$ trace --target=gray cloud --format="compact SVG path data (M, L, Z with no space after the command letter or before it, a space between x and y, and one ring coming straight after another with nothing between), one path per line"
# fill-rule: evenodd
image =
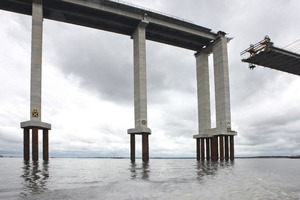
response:
M56 25L49 21L46 25L46 29L45 37L48 40L45 48L49 47L54 52L50 52L54 58L53 62L65 73L74 75L80 78L82 87L95 92L102 98L120 103L131 103L133 98L133 51L132 40L128 37L95 30L87 30L81 27L75 27L63 24ZM174 89L184 92L195 92L195 67L193 53L188 51L169 46L147 41L147 60L148 84L149 94L154 94L153 102L161 101L163 96L164 91ZM57 29L55 36L51 33ZM187 60L187 55L191 57ZM157 101L154 97L158 97Z
M56 52L52 52L55 56L54 62L66 75L70 74L79 77L81 86L94 92L102 98L108 100L112 100L121 103L127 103L133 99L133 86L132 47L131 40L127 37L122 36L114 34L109 34L102 31L94 30L86 30L82 27L72 26L64 24L54 24L49 22L49 27L46 32L45 37L49 36L49 40L51 41L51 50ZM55 36L52 36L53 30L58 30L59 30Z

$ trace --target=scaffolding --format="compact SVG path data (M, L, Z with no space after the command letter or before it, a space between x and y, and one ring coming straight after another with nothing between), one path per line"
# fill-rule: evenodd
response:
M273 43L267 35L263 40L253 45L249 45L251 46L245 50L241 52L241 56L247 56L241 60L250 64L248 68L253 69L257 66L262 66L273 69L289 73L300 76L300 54L296 53L299 51L297 47L295 51L295 46L298 46L298 42L299 40L286 47L290 47L293 46L294 50L293 52L287 49L275 47Z

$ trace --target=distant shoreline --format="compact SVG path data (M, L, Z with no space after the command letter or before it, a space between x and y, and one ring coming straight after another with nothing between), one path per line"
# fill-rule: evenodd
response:
M267 158L265 159L274 158L283 158L296 159L300 159L300 155L295 155L293 156L236 156L235 159L258 159L263 158L261 159ZM67 158L74 159L72 158L79 159L131 159L128 157L111 157L107 156L109 157L50 157L53 158ZM195 157L150 157L150 159L195 159ZM6 156L0 155L0 158L23 158L19 156ZM142 159L139 157L137 157L137 159Z

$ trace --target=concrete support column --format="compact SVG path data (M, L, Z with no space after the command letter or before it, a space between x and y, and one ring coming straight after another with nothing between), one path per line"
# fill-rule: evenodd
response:
M48 130L51 130L51 125L47 123L41 122L41 111L42 71L42 54L43 32L43 0L32 0L32 29L31 52L31 67L30 100L30 121L21 122L21 126L24 130L24 160L29 160L29 135L30 128L32 131L32 160L37 161L38 159L38 130L41 129L43 130L43 159L47 161L49 159Z
M200 139L201 141L201 160L205 160L205 151L204 140L206 139L202 138Z
M135 134L130 134L130 156L131 162L135 162Z
M30 118L31 120L40 121L41 121L41 102L42 68L42 55L43 21L43 9L42 0L33 0L32 7L32 33L31 56L31 72L30 105L30 114L31 112Z
M216 160L218 160L219 156L219 136L214 136L215 140L216 150L215 149L216 153Z
M200 142L200 138L196 138L196 158L198 162L200 159L200 150L201 149L200 145L201 147Z
M214 150L215 150L214 146L214 142L213 138L214 137L210 138L210 144L211 156L211 160L214 160L215 159L215 155Z
M41 89L42 79L42 47L43 25L43 9L42 0L32 0L32 29L31 52L31 76L30 99L30 121L41 121ZM37 162L38 159L38 128L34 127L32 130L32 159Z
M210 102L210 98L209 77L208 55L208 54L204 52L200 52L200 53L195 54L196 60L197 83L198 106L198 126L199 134L203 134L205 130L207 130L211 128L211 119Z
M233 161L234 159L234 136L230 135L232 136L228 136L230 137L230 160Z
M140 26L137 28L132 37L133 37L134 47L134 98L135 120L135 127L138 127L147 128L147 88L146 65L146 27L147 23L143 22L141 22Z
M149 134L145 133L143 134L142 135L142 161L144 162L148 162L149 160L149 146L148 135Z
M231 123L230 104L229 81L228 59L227 46L227 39L225 35L219 34L219 37L213 47L214 74L215 86L215 93L216 115L216 124L217 128L223 130L228 131L226 130L231 130Z
M213 161L217 161L218 159L218 136L214 136L211 138L212 144L211 148L212 154L212 159Z
M134 102L135 124L135 129L128 129L128 134L131 134L131 159L134 163L135 157L135 140L134 135L139 134L137 135L142 135L142 159L145 163L149 161L149 143L148 138L152 131L148 128L147 111L147 87L146 64L146 27L148 24L148 22L143 20L136 29L132 36L133 41L134 53Z
M229 159L229 154L228 141L228 136L224 136L225 138L225 160L228 161Z
M209 71L208 58L209 54L207 52L203 51L204 52L199 52L195 54L196 60L197 87L198 107L198 138L196 134L196 138L198 144L199 143L197 151L197 160L200 160L200 156L203 161L205 158L205 151L206 153L206 160L210 160L211 151L212 147L211 146L211 142L210 138L199 138L198 139L199 135L204 135L206 130L212 129L211 128L211 119L210 102L210 98L209 75ZM204 143L206 144L204 147ZM203 141L206 140L206 142ZM200 139L199 141L197 140Z
M39 154L38 151L38 128L32 128L32 160L34 161L38 161Z
M48 161L49 159L49 148L48 129L43 129L43 159L44 161Z
M206 138L206 159L209 160L210 160L210 151L211 153L210 146L210 138Z
M199 128L198 135L193 136L195 139L205 137L206 139L206 159L215 161L218 160L220 154L220 160L224 160L224 153L226 160L229 160L229 152L230 154L230 159L234 159L234 152L233 137L237 133L231 129L230 93L229 88L229 78L228 59L227 44L228 40L225 36L224 32L219 31L217 37L212 44L199 52L195 54L197 69L197 83L198 105L198 124ZM210 94L208 57L209 53L213 53L214 69L215 95L216 117L216 128L211 128ZM228 137L230 136L230 152L229 151L229 146Z
M223 136L221 136L223 135L219 136L220 140L219 143L220 141L220 161L224 161L224 145Z
M211 150L211 160L215 160L215 146L214 139L213 136L210 140Z
M24 160L27 161L31 160L30 159L30 129L28 128L24 128L23 131L23 149L24 147L23 152Z

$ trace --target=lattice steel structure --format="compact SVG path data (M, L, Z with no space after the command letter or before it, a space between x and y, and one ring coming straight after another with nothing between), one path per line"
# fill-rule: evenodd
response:
M296 75L300 75L300 54L281 48L275 47L273 43L267 35L263 40L259 42L254 45L249 45L251 46L242 52L241 51L241 56L246 54L247 58L242 59L243 62L246 62L250 64L249 66L251 70L252 69L256 67L254 66L257 65L262 66L281 71L289 73Z

